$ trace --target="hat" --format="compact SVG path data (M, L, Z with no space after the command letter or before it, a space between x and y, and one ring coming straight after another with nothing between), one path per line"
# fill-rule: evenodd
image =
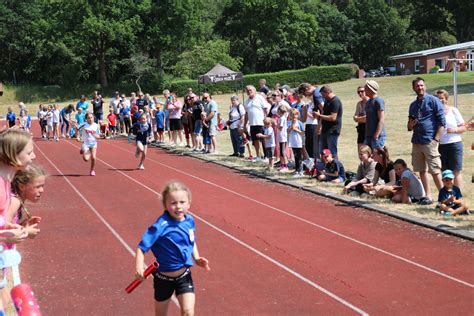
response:
M325 149L322 151L322 155L324 156L328 156L332 154L330 150L329 149Z
M453 171L452 171L448 169L442 172L442 179L448 178L450 179L454 179L454 175Z
M377 82L373 80L367 80L366 82L366 86L375 93L377 93L377 91L379 88L379 86Z

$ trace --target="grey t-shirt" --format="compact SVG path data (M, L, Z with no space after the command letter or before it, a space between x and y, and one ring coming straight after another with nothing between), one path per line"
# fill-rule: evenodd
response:
M401 179L405 178L409 178L410 182L408 190L408 194L416 199L420 199L425 196L425 192L422 184L420 179L414 175L412 171L408 169L407 169L401 174Z

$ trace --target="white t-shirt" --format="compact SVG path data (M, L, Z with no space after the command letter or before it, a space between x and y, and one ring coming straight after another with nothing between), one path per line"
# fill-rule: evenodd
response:
M264 126L263 121L265 117L264 109L268 108L268 104L264 98L260 95L258 94L252 99L248 98L245 102L245 109L248 114L248 121L251 127L252 126Z
M318 119L314 119L309 115L307 115L305 124L308 125L318 125ZM306 106L307 109L307 113L312 113L314 109L314 105L313 102L309 102Z
M96 135L100 134L99 125L95 123L89 124L86 122L82 124L77 128L80 130L82 139L85 146L89 147L93 147L97 144L97 140L95 136Z
M231 123L229 127L230 129L234 129L239 127L241 120L241 116L244 116L246 112L242 104L239 104L237 107L231 106L229 113L229 119Z
M52 117L53 123L59 123L60 119L60 111L57 109L56 109L52 111Z
M276 116L278 111L278 108L283 105L284 106L286 107L287 111L291 110L291 106L284 100L282 100L272 108L271 111L272 116Z
M288 146L291 148L302 148L303 146L303 137L297 132L293 130L291 130L288 134ZM304 127L303 123L298 120L296 123L297 124L300 131L304 131ZM289 121L287 127L288 128L290 128L293 124L293 122Z
M45 117L47 121L47 125L49 126L53 126L53 115L52 111L48 111L45 116Z
M264 127L264 135L268 135L270 136L269 138L265 138L265 148L268 148L275 147L275 140L273 128L271 127L268 128Z
M279 131L278 136L278 142L281 143L285 143L288 141L287 132L288 125L287 123L288 113L285 113L283 116L278 119L278 127Z
M440 139L440 144L446 144L458 142L462 141L462 138L460 134L456 133L447 133L447 129L450 128L455 128L464 123L462 116L457 108L451 107L450 108L448 112L445 116L446 120L446 126L443 134Z

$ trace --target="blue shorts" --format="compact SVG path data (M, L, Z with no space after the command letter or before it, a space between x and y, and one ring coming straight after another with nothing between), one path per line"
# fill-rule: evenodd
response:
M201 135L202 133L202 122L201 120L197 120L196 122L195 120L194 133L196 135Z
M385 143L386 136L384 136L380 135L378 139L376 140L371 136L365 137L364 144L369 146L372 150L376 149L380 149L384 147Z
M345 181L345 178L341 176L335 176L325 175L325 181L329 182L330 181L337 180L335 179L340 180L337 182L341 182L341 183Z
M453 143L445 144L440 144L438 149L441 156L442 171L443 170L449 169L453 171L462 171L463 155L463 146L462 141Z

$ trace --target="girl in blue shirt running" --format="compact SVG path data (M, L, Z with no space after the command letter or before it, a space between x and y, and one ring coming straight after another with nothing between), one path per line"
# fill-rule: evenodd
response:
M193 282L190 269L194 262L208 271L210 270L208 260L200 256L195 241L195 226L194 219L188 212L191 201L191 192L184 184L177 182L169 182L162 191L162 199L165 210L155 223L145 231L136 251L136 278L144 281L144 252L152 251L159 265L158 269L154 274L155 315L166 315L171 296L176 292L182 315L194 315L195 296Z

